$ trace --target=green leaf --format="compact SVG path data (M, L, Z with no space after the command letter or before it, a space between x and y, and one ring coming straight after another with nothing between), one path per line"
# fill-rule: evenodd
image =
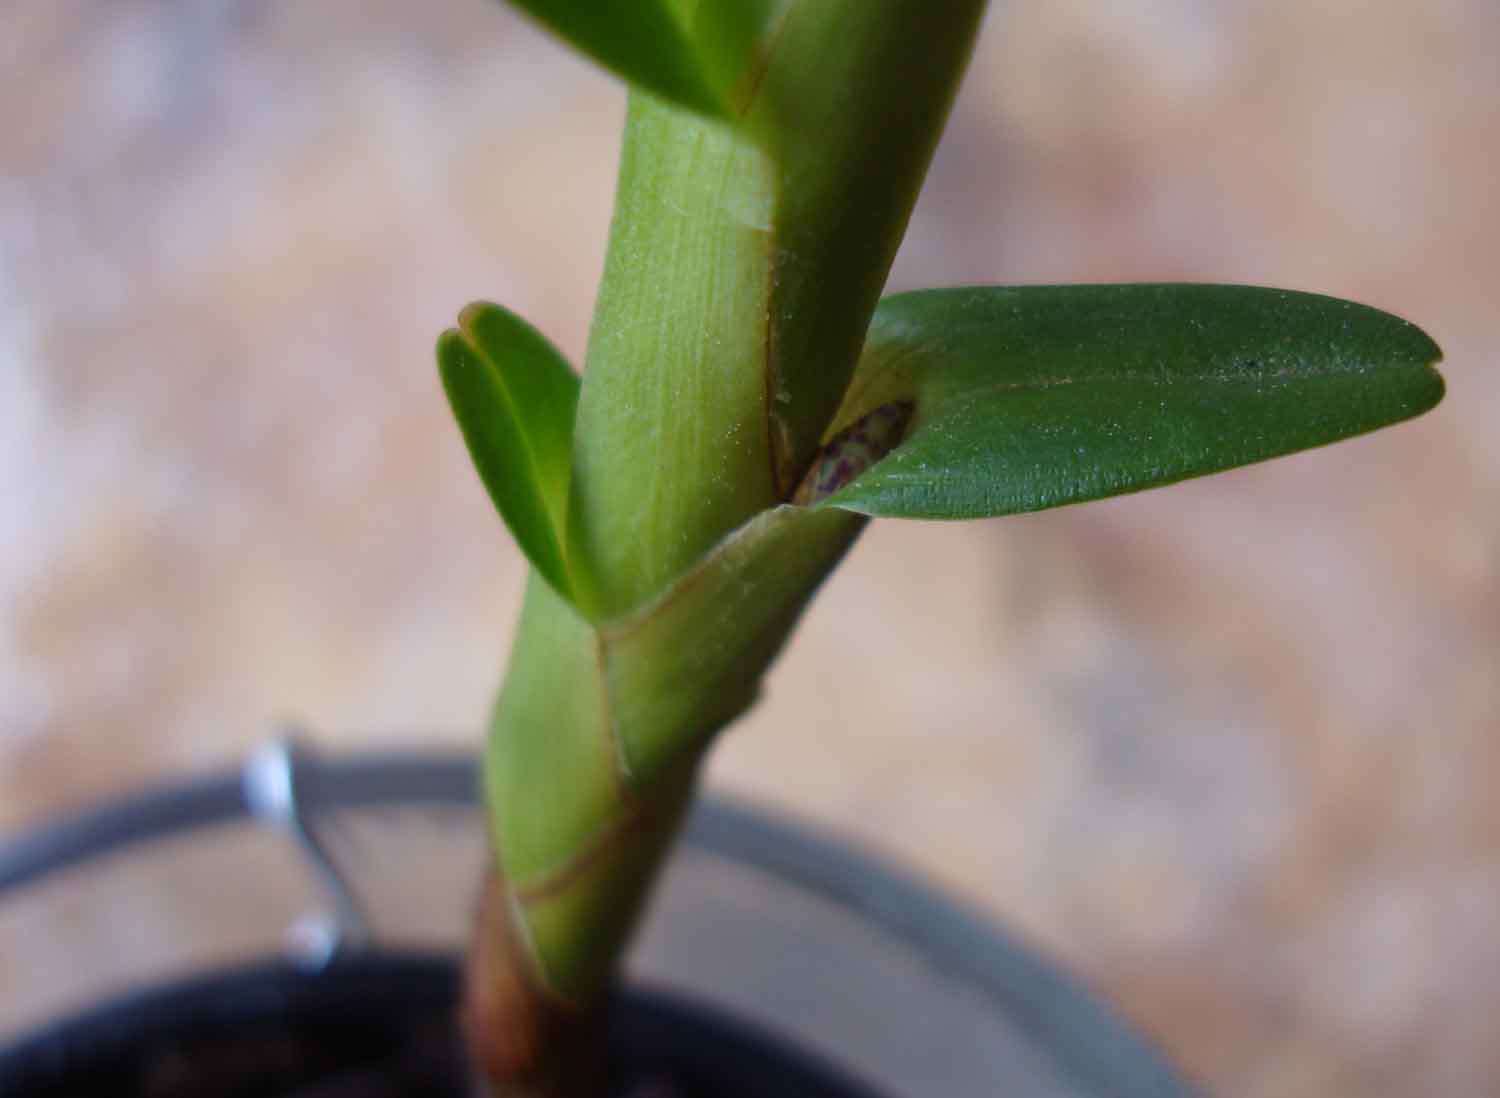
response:
M864 354L831 434L879 406L905 401L915 405L906 435L896 448L827 498L824 504L875 516L960 519L1029 511L1148 488L1335 441L1414 416L1438 403L1445 385L1432 365L1442 357L1437 344L1412 324L1371 308L1318 295L1249 287L1163 284L1151 285L969 288L923 291L886 298L876 311Z
M572 435L579 388L579 380L559 352L542 335L516 315L496 305L475 302L461 313L458 329L446 330L438 340L437 357L443 385L479 475L510 531L532 564L557 591L571 599L575 588L563 547L571 465Z
M732 117L737 92L751 77L771 24L786 4L782 0L518 0L516 4L571 45L627 81L655 95L714 117Z

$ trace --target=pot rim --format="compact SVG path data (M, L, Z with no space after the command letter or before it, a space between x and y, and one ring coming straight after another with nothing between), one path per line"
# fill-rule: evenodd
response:
M1186 1098L1198 1094L1152 1043L1085 986L970 907L924 886L917 878L804 823L782 820L734 799L710 793L699 798L686 821L682 841L689 848L760 871L849 912L906 945L935 970L974 989L1086 1093L1131 1098ZM481 800L478 763L471 754L412 751L324 757L293 738L273 742L238 769L157 786L32 830L0 845L0 898L55 874L172 835L245 822L290 825L331 886L338 908L349 909L336 868L327 862L307 821L326 810L389 806L478 807Z

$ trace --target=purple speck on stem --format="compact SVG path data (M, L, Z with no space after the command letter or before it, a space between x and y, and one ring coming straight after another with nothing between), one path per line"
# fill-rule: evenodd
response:
M913 410L912 402L902 401L882 405L869 412L837 434L823 447L792 499L802 505L815 504L840 490L891 451L900 440Z

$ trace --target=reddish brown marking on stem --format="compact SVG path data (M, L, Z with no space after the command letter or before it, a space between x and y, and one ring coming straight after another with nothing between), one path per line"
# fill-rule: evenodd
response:
M584 848L540 879L518 886L515 893L517 901L525 908L563 893L572 884L583 877L607 855L619 848L647 821L649 814L643 806L644 802L637 800L623 807L619 815L608 827L596 834Z
M777 500L787 500L802 472L797 466L797 442L793 430L779 410L780 371L777 347L779 327L777 308L777 290L779 278L778 236L773 215L773 226L767 235L766 324L763 371L764 416L773 491ZM772 31L765 39L748 74L748 86L737 109L740 118L748 115L761 90L775 52L798 6L797 0L790 0Z
M574 1007L549 994L542 985L519 926L498 863L492 856L477 909L472 946L468 953L460 1018L471 1054L498 1098L582 1098L602 1092L603 1061L599 1010Z
M594 633L593 654L601 701L600 720L609 754L609 768L615 791L627 814L638 804L627 752L616 721L608 671L607 641L602 631L596 629Z
M771 34L765 38L742 82L743 89L737 97L738 102L732 107L742 119L751 109L761 89L764 79L770 68L771 60L796 4L791 2L783 12Z
M777 286L776 238L774 226L767 236L765 305L766 311L762 375L763 420L767 444L767 455L770 466L771 486L777 500L784 500L790 488L789 465L793 457L791 434L783 418L778 412L777 397L779 378L777 351L777 316L775 307Z

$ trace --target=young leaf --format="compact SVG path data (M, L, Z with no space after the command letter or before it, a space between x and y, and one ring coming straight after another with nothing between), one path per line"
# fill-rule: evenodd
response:
M1152 285L966 288L924 291L886 298L877 309L862 359L833 431L884 404L908 402L914 406L908 432L893 450L822 503L877 516L960 519L1029 511L1148 488L1332 442L1414 416L1438 403L1445 385L1433 366L1442 353L1417 327L1375 309L1318 295L1240 286Z
M677 104L716 117L731 118L736 89L752 72L772 19L784 6L781 0L599 0L516 0L516 4L567 42L635 86Z
M545 579L564 597L574 597L574 584L566 563L563 536L571 471L572 434L579 387L578 377L546 338L514 314L496 305L476 302L461 313L458 329L444 331L437 344L439 371L448 398L482 482L522 550Z

